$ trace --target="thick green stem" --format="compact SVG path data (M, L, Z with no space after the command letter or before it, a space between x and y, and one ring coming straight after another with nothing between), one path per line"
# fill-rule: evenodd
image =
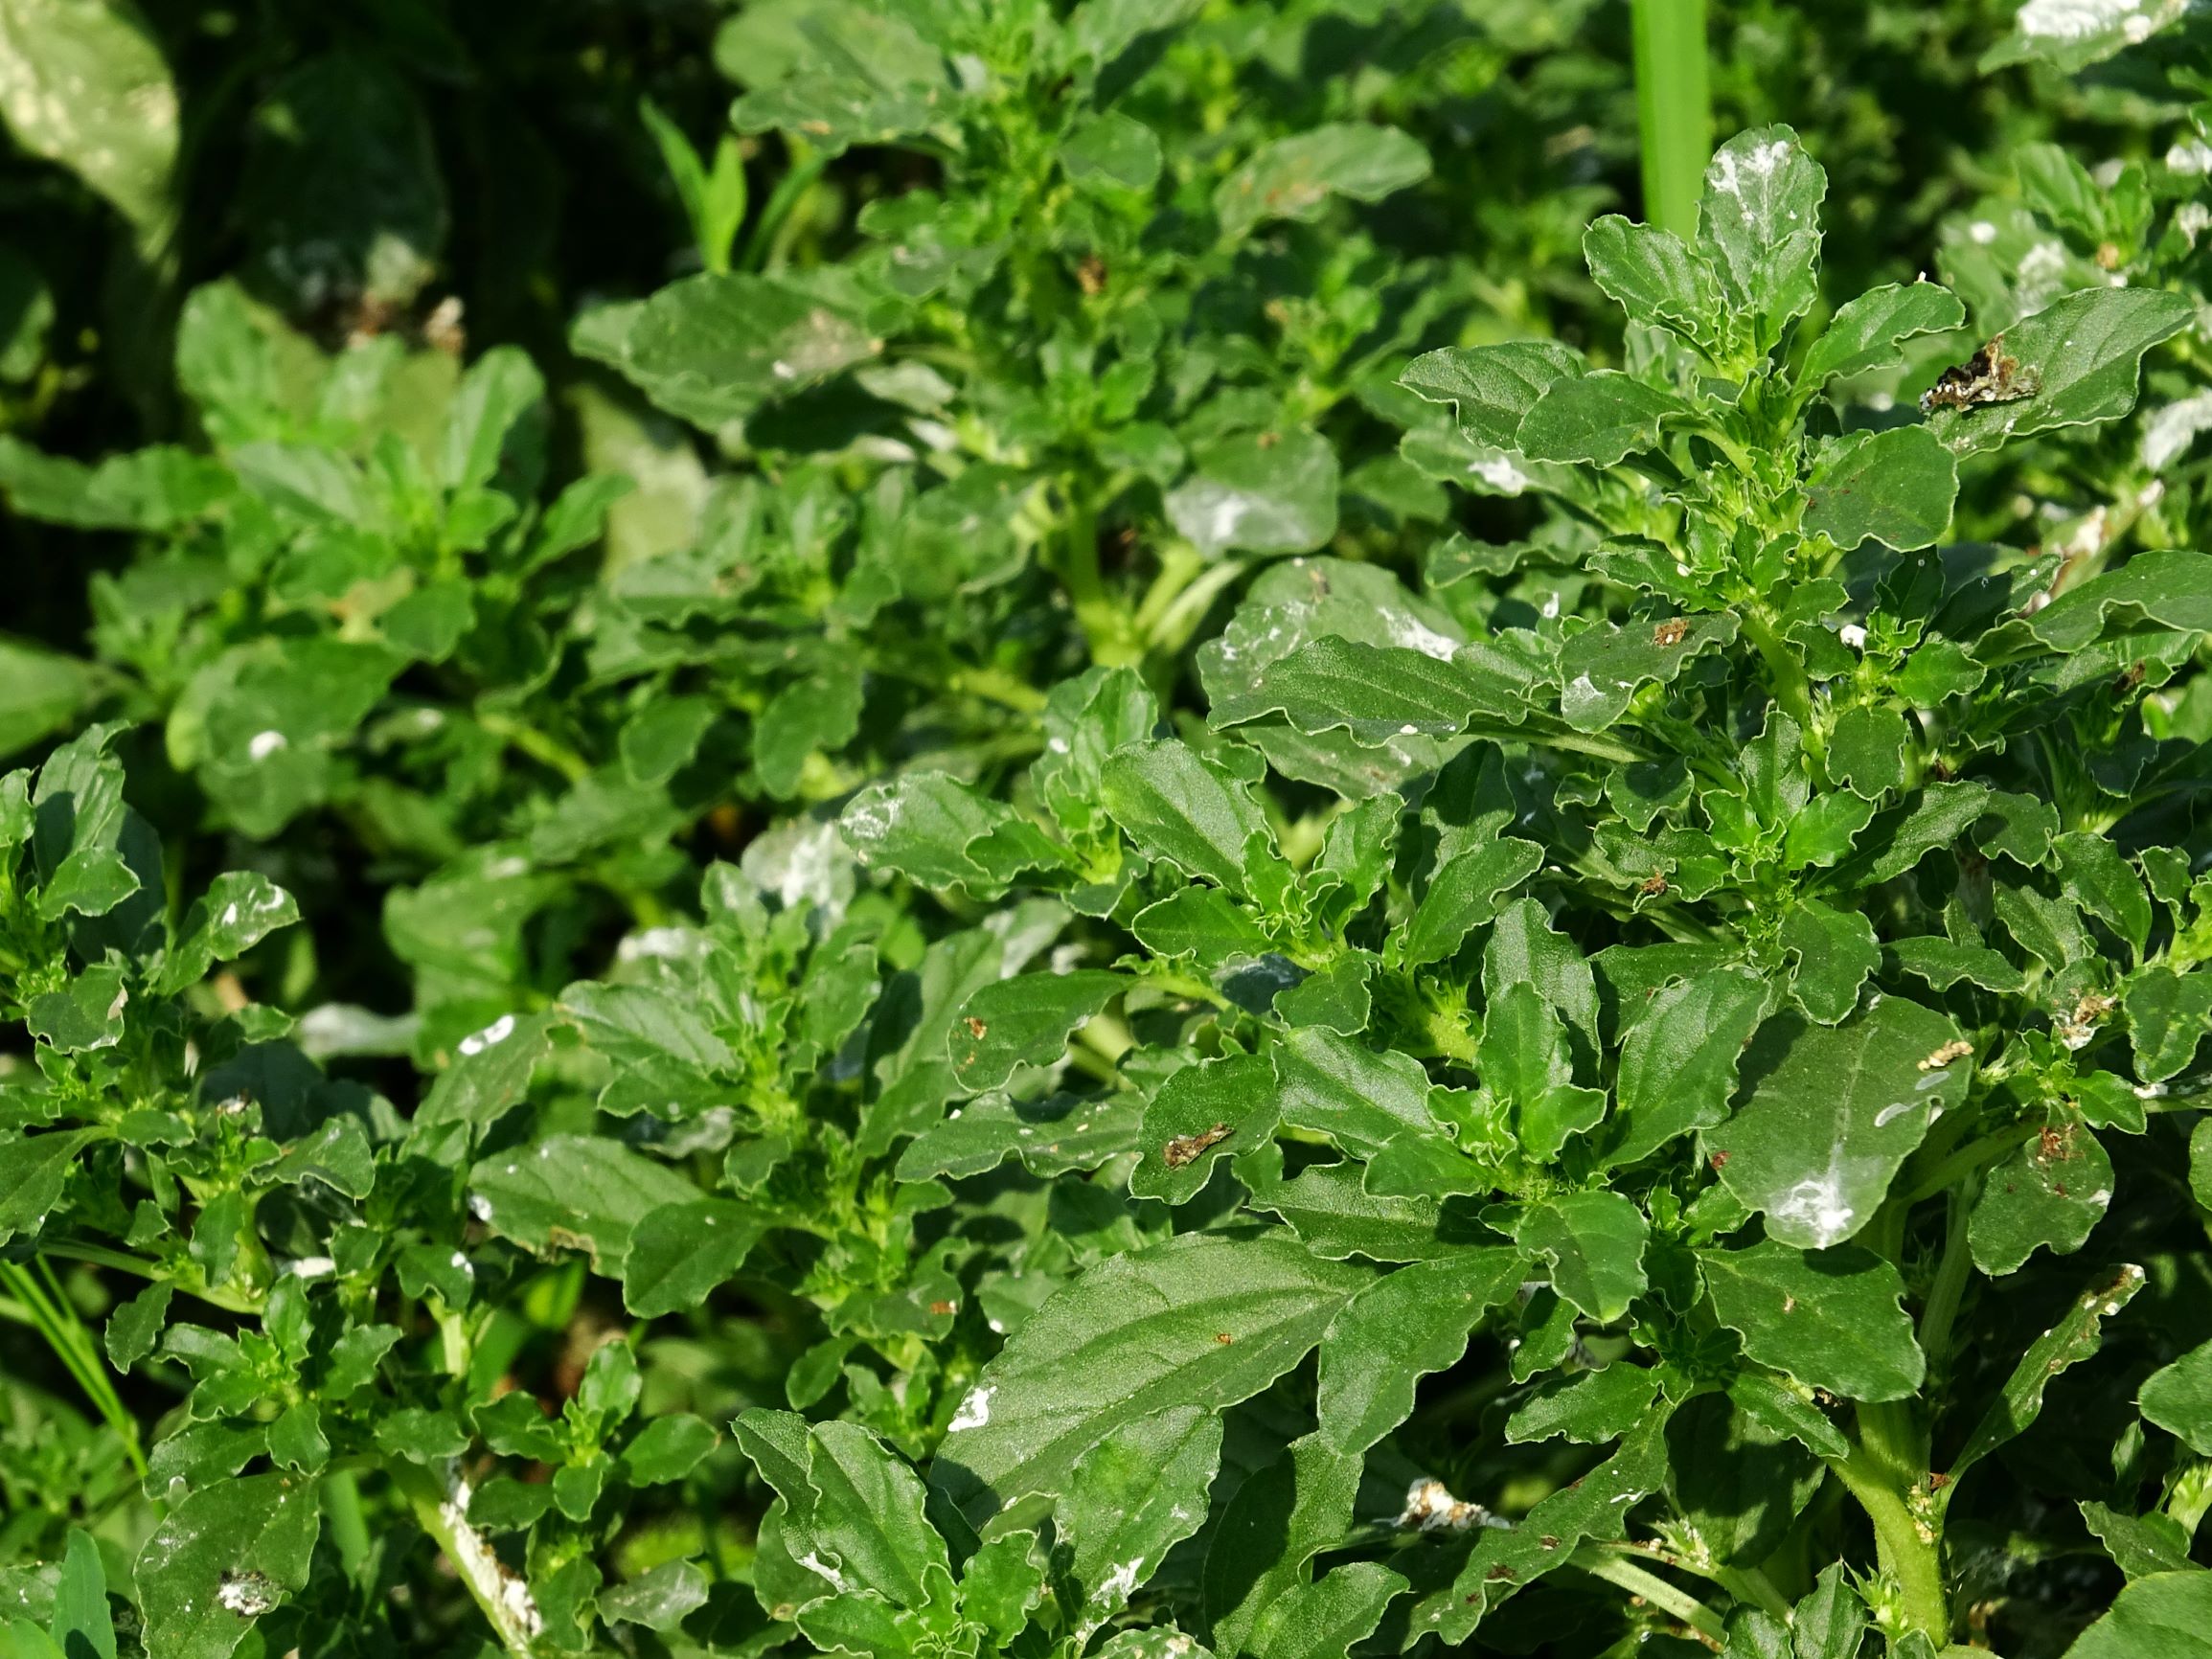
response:
M443 1477L403 1460L394 1459L386 1469L396 1488L408 1502L420 1525L437 1543L492 1626L505 1651L528 1659L543 1623L526 1583L501 1563L487 1539L467 1519L468 1488L454 1470Z
M1815 724L1809 675L1800 657L1778 633L1762 608L1754 607L1745 611L1742 623L1744 634L1753 643L1767 668L1770 692L1800 727L1807 749L1818 759L1824 751L1824 738Z
M1823 1459L1868 1515L1876 1535L1880 1565L1898 1584L1907 1628L1923 1631L1940 1646L1949 1641L1950 1621L1942 1567L1939 1517L1916 1515L1906 1496L1908 1478L1870 1448L1878 1439L1883 1441L1885 1453L1894 1454L1899 1448L1886 1443L1892 1428L1885 1422L1878 1432L1869 1425L1870 1411L1880 1420L1881 1407L1859 1407L1861 1433L1867 1443L1854 1447L1847 1457Z
M1709 158L1712 123L1707 59L1704 0L1633 0L1634 56L1646 221L1690 241L1695 239L1703 170Z
M1931 1366L1940 1367L1948 1364L1950 1336L1971 1264L1968 1233L1968 1222L1976 1181L1972 1176L1950 1192L1944 1250L1921 1317L1919 1338Z
M360 1500L357 1476L352 1468L337 1468L326 1473L321 1489L322 1505L333 1544L348 1574L356 1576L371 1553L371 1541Z

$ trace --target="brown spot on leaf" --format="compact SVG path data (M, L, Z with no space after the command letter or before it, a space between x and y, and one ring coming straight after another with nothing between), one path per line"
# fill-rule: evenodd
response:
M1172 1138L1162 1148L1162 1160L1169 1169L1181 1169L1187 1167L1211 1148L1234 1132L1229 1125L1218 1123L1199 1134Z
M989 1029L987 1023L973 1016L966 1016L964 1023L971 1037L979 1041L986 1037Z
M1688 624L1684 619L1675 618L1659 623L1653 630L1653 644L1657 647L1670 648L1679 645L1687 637Z

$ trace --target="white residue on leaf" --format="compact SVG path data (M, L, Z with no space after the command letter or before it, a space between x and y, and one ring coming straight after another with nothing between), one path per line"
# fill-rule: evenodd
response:
M2150 33L2153 21L2141 12L2142 0L2027 0L2017 16L2017 27L2020 34L2035 38L2072 41L2087 39L2117 26L2132 40L2139 40Z
M273 729L268 729L256 734L249 740L247 747L249 759L258 763L272 754L287 746L288 740L283 732Z
M626 937L618 947L618 960L630 961L642 958L675 959L694 954L699 940L690 929L676 926L654 926Z
M274 1608L281 1599L275 1584L262 1574L256 1572L225 1572L222 1576L216 1599L223 1610L244 1619L257 1619Z
M1114 1606L1126 1602L1136 1586L1142 1563L1140 1558L1132 1558L1114 1567L1102 1581L1093 1600Z
M501 1016L477 1033L463 1038L457 1046L462 1057L472 1057L507 1039L515 1028L515 1017L512 1013Z
M1970 224L1968 233L1972 240L1978 245L1988 245L1994 242L1997 235L1997 227L1990 220L1983 219L1973 221Z
M1838 627L1837 632L1840 642L1851 648L1863 650L1866 641L1866 630L1862 625L1852 624L1845 624Z
M1773 1219L1793 1223L1812 1236L1812 1247L1824 1248L1847 1236L1856 1217L1856 1209L1843 1198L1839 1157L1821 1174L1798 1181L1769 1212Z
M1896 1119L1912 1109L1915 1102L1896 1102L1879 1110L1875 1116L1874 1123L1876 1127L1883 1127Z
M799 1558L801 1564L824 1579L838 1592L845 1592L849 1586L839 1571L832 1565L825 1561L815 1553L810 1551Z
M1392 619L1391 633L1396 644L1438 660L1449 660L1459 648L1457 642L1410 616L1401 615Z
M1478 458L1469 463L1467 469L1470 474L1480 478L1494 489L1508 495L1517 495L1529 488L1530 478L1502 454L1494 457Z
M480 1193L471 1193L468 1198L468 1206L472 1215L481 1222L490 1223L493 1216L493 1209L490 1200Z
M2204 430L2212 429L2212 391L2201 391L2160 408L2149 419L2140 446L2144 465L2154 470L2162 469L2185 452Z
M948 1426L949 1432L976 1429L988 1424L990 1418L990 1400L996 1388L989 1386L979 1386L970 1390L962 1401Z
M290 1262L287 1271L291 1276L304 1280L312 1280L330 1276L335 1273L334 1260L327 1256L310 1256L297 1259Z

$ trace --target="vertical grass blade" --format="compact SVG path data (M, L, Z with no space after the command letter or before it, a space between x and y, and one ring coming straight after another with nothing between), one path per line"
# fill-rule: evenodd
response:
M1634 56L1646 221L1691 240L1695 237L1702 173L1711 152L1712 117L1706 51L1705 0L1633 0Z

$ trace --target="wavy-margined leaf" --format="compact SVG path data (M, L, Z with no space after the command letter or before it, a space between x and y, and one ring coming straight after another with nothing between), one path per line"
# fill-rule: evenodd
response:
M2139 44L2182 18L2190 9L2188 0L2023 0L2015 16L2013 33L1987 50L1978 66L1985 73L2017 62L2040 59L2069 76Z
M1561 1438L1583 1444L1606 1443L1621 1437L1649 1412L1663 1381L1659 1371L1618 1361L1598 1371L1585 1372L1545 1385L1517 1407L1506 1422L1505 1438L1509 1444Z
M1559 380L1587 372L1581 355L1559 342L1537 340L1433 351L1414 359L1400 376L1400 383L1428 401L1448 404L1455 409L1461 431L1471 442L1501 450L1516 450L1521 422L1544 392Z
M1219 1158L1253 1150L1272 1137L1278 1119L1278 1099L1272 1064L1265 1055L1233 1055L1184 1066L1162 1082L1145 1110L1140 1134L1142 1159L1129 1177L1133 1195L1185 1203L1205 1186Z
M1924 426L1905 426L1846 436L1819 451L1806 483L1807 504L1803 524L1806 533L1824 534L1847 552L1873 538L1903 553L1932 545L1949 526L1958 487L1955 457Z
M1255 1625L1247 1649L1256 1659L1337 1659L1372 1634L1380 1623L1390 1602L1407 1587L1406 1579L1380 1562L1357 1561L1334 1568L1317 1580L1289 1589L1267 1607Z
M1070 1034L1129 985L1125 976L1100 970L1078 970L1073 972L1026 974L994 982L974 991L962 1006L947 1035L947 1044L955 1075L963 1088L978 1092L1003 1087L1019 1066L1050 1064L1060 1057Z
M2173 1516L2155 1511L2141 1516L2132 1516L2091 1499L2079 1504L2086 1525L2130 1579L2159 1573L2196 1570L2189 1558L2191 1536Z
M663 1204L646 1212L632 1227L623 1263L624 1305L632 1314L648 1317L703 1306L713 1290L735 1276L756 1243L768 1231L769 1219L753 1207L725 1199L709 1199Z
M1068 857L1036 824L966 784L941 772L915 772L863 788L847 806L839 822L844 837L863 865L889 869L933 890L961 889L979 898L995 898L1024 871L1056 869Z
M843 306L795 281L740 273L701 273L661 288L627 319L613 364L659 406L705 427L743 419L765 402L813 385L877 355L882 347Z
M1208 444L1193 454L1194 473L1167 494L1165 507L1174 529L1209 558L1233 550L1263 554L1303 553L1324 546L1334 534L1337 521L1338 466L1334 445L1309 429L1242 434Z
M1543 851L1537 843L1508 836L1462 852L1437 871L1404 932L1396 938L1406 966L1418 966L1452 957L1471 932L1494 919L1498 898L1534 875L1543 862Z
M1432 1129L1435 1121L1426 1104L1431 1084L1418 1061L1401 1053L1380 1053L1331 1032L1310 1027L1293 1030L1274 1051L1275 1113L1281 1123L1325 1134L1354 1157L1373 1157L1401 1133Z
M1013 1500L1033 1492L1065 1493L1081 1455L1120 1424L1178 1404L1219 1409L1247 1398L1301 1361L1369 1273L1315 1258L1288 1237L1192 1234L1106 1261L1063 1287L1014 1332L961 1405L933 1466L932 1483L978 1527Z
M1057 1521L1072 1554L1068 1570L1083 1598L1075 1625L1079 1642L1118 1611L1132 1592L1150 1579L1171 1547L1197 1531L1207 1515L1209 1491L1220 1460L1222 1427L1220 1414L1196 1405L1179 1405L1117 1425L1077 1461L1069 1489L1057 1505Z
M1794 129L1780 125L1743 132L1719 148L1706 170L1699 212L1699 245L1711 249L1730 303L1754 323L1754 346L1762 352L1775 344L1783 325L1810 307L1817 294L1817 270L1821 238L1819 211L1827 190L1826 173L1806 152Z
M1465 1250L1441 1260L1416 1263L1374 1281L1352 1297L1329 1327L1320 1347L1318 1400L1319 1433L1346 1454L1361 1453L1377 1443L1412 1412L1419 1376L1449 1369L1464 1354L1470 1335L1489 1310L1503 1304L1519 1288L1526 1261L1516 1249L1493 1247Z
M2153 288L2105 287L2070 293L2010 327L2003 335L2002 351L2018 362L2016 385L2031 394L2001 401L1936 410L1927 427L1954 451L1967 455L1995 448L2013 440L2058 428L2100 423L2129 414L2135 405L2141 359L2148 351L2187 326L2194 311L2186 296Z
M1700 253L1685 245L1673 232L1608 214L1592 222L1583 236L1583 252L1593 282L1637 320L1656 320L1715 356L1722 341L1725 313L1718 277Z
M1318 216L1332 197L1340 195L1363 202L1375 202L1427 178L1432 169L1427 151L1414 137L1396 128L1360 123L1329 124L1270 142L1250 157L1217 187L1214 204L1225 236L1241 238L1261 222L1274 218L1311 220Z
M1838 867L1836 885L1845 890L1874 885L1911 870L1928 851L1950 845L1971 832L1976 848L1986 853L2001 853L2029 869L2041 864L2060 825L2056 813L2047 804L2025 795L1997 790L1974 780L1933 783L1872 821L1859 839L1859 850Z
M1598 624L1567 638L1561 651L1562 715L1578 732L1598 733L1623 718L1637 690L1646 683L1671 684L1694 659L1708 650L1725 647L1736 638L1740 624L1734 616L1725 613L1652 623Z
M1249 1477L1230 1498L1214 1529L1201 1579L1202 1609L1218 1650L1243 1653L1264 1614L1281 1599L1309 1582L1310 1563L1321 1551L1345 1542L1360 1481L1364 1459L1343 1453L1317 1432L1293 1441L1287 1452Z
M1869 290L1841 306L1808 352L1798 376L1800 385L1816 388L1831 378L1862 374L1903 361L1897 346L1904 339L1924 333L1948 331L1965 325L1967 309L1955 294L1940 284L1922 280L1906 284L1888 284Z
M928 1577L949 1571L945 1541L924 1515L925 1491L911 1468L868 1429L843 1420L812 1424L792 1413L752 1408L730 1424L736 1443L778 1496L781 1538L792 1558L815 1574L823 1595L847 1587L876 1592L897 1606L917 1607L928 1600Z
M1498 653L1471 649L1442 655L1397 646L1379 646L1326 635L1297 648L1268 668L1249 692L1217 702L1212 718L1216 726L1236 725L1280 714L1300 730L1315 734L1343 728L1362 743L1380 743L1401 736L1455 736L1476 718L1516 724L1525 719L1527 681Z
M1868 1251L1850 1245L1809 1253L1770 1239L1745 1249L1700 1251L1699 1261L1717 1319L1739 1333L1746 1355L1813 1386L1854 1400L1880 1401L1906 1398L1920 1387L1927 1363L1914 1337L1912 1322L1901 1306L1905 1286L1894 1266Z
M1523 1250L1550 1264L1552 1288L1563 1299L1599 1323L1610 1323L1621 1318L1647 1283L1643 1257L1651 1234L1648 1221L1631 1200L1620 1193L1594 1191L1567 1193L1528 1203L1515 1223L1514 1237Z
M1764 980L1745 967L1716 968L1658 989L1641 1011L1623 1010L1624 1017L1634 1019L1622 1042L1617 1081L1617 1125L1604 1161L1613 1165L1634 1163L1682 1134L1724 1121L1743 1050L1767 1011L1773 994Z
M470 1206L477 1218L495 1233L534 1250L586 1249L604 1273L620 1274L635 1225L657 1206L695 1202L698 1191L687 1177L613 1139L564 1133L483 1159L469 1172Z
M2109 1610L2085 1630L2066 1651L2065 1659L2212 1659L2212 1572L2200 1570L2155 1573L2126 1585Z
M2034 652L2038 647L2062 653L2078 652L2114 634L2159 626L2198 632L2212 631L2212 554L2182 550L2155 550L2136 555L2126 563L2074 586L2039 610L1993 628L1974 644L1974 656L1994 664Z
M2024 1431L2041 1413L2048 1384L2064 1371L2093 1356L2102 1346L2104 1322L2121 1311L2145 1284L2144 1269L2126 1263L2078 1297L2064 1314L2028 1348L1950 1466L1953 1484L1973 1465Z
M1413 1610L1413 1629L1432 1632L1446 1645L1464 1641L1492 1610L1522 1587L1566 1562L1580 1542L1620 1538L1638 1501L1663 1486L1668 1468L1664 1436L1669 1413L1654 1409L1626 1436L1613 1455L1570 1485L1539 1501L1517 1523L1507 1529L1481 1528L1468 1559L1450 1584L1425 1597Z
M2072 1117L2060 1111L2037 1133L1989 1170L1971 1213L1968 1239L1976 1267L1995 1277L2014 1273L2041 1247L2064 1256L2079 1248L2105 1215L2112 1196L2113 1175L2109 1158L2094 1134Z
M2138 1396L2144 1419L2175 1435L2200 1456L2212 1457L2212 1342L2188 1352L2152 1375L2144 1382Z
M1555 379L1522 419L1512 446L1535 460L1611 466L1630 454L1658 446L1664 420L1693 416L1694 406L1678 396L1614 370L1603 370Z
M992 1091L958 1105L906 1147L896 1169L901 1180L965 1179L984 1172L1014 1157L1034 1174L1048 1175L1092 1169L1136 1146L1141 1127L1142 1100L1128 1091L1099 1100L1056 1094L1043 1101L1016 1101Z
M2123 997L2136 1074L2146 1085L2164 1081L2187 1068L2212 1026L2212 971L2201 966L2181 975L2161 965L2155 965L2131 980Z
M1247 858L1252 848L1271 848L1271 833L1243 782L1176 739L1147 739L1119 749L1105 761L1101 776L1102 800L1110 818L1149 857L1163 860L1242 897L1250 897Z
M1841 1025L1827 1028L1786 1014L1762 1027L1741 1068L1749 1094L1727 1124L1706 1133L1705 1146L1723 1183L1746 1205L1765 1214L1770 1237L1810 1250L1849 1239L1871 1220L1900 1165L1918 1146L1936 1116L1964 1102L1973 1061L1949 1017L1890 996Z
M269 1473L217 1482L191 1493L160 1522L138 1553L135 1576L148 1650L180 1659L224 1659L241 1644L257 1621L305 1586L321 1521L318 1482L286 1474Z

